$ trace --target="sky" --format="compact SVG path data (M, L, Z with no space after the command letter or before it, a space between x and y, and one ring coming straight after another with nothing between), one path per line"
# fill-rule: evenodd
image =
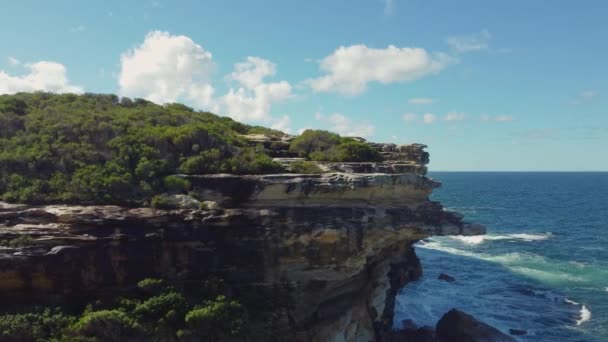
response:
M113 93L162 103L178 102L245 122L268 126L294 134L308 128L325 129L378 142L426 144L431 155L430 171L608 171L608 2L602 0L566 1L397 0L221 1L33 1L3 1L0 16L0 94L29 91Z

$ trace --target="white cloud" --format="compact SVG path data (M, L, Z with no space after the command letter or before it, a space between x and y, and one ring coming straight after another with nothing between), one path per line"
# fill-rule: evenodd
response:
M227 81L236 82L222 95L217 94L211 82L211 76L215 68L212 54L187 36L172 35L167 32L153 31L147 34L142 44L122 54L119 81L120 94L124 96L139 97L158 103L177 102L177 101L189 103L199 108L225 114L241 121L261 121L267 123L272 123L271 108L274 103L286 100L292 96L292 87L287 81L265 82L265 79L276 75L276 64L258 57L248 57L244 62L236 63L233 72L226 76Z
M227 78L235 81L242 86L235 88L230 88L227 94L221 98L221 105L225 108L226 114L238 120L243 120L266 121L270 120L270 112L273 103L280 102L292 97L292 87L287 81L283 81L270 83L263 83L266 77L274 76L276 72L276 65L270 61L257 57L248 57L246 61L235 64L234 70Z
M334 113L328 116L326 116L319 112L315 113L315 119L330 125L329 129L343 136L347 136L368 137L372 136L375 130L374 126L366 122L355 122L351 119L339 113Z
M229 75L229 79L234 80L249 89L253 89L256 86L262 83L263 79L270 76L274 76L276 73L276 65L270 61L257 57L253 57L249 56L245 62L236 63L234 67L234 71Z
M425 113L423 116L423 121L425 124L429 124L433 123L436 119L436 116L434 114L430 113Z
M364 45L353 45L348 47L342 46L320 61L320 69L326 74L321 77L304 81L316 92L336 92L348 95L355 95L364 92L369 82L378 82L384 84L412 81L430 74L436 74L452 61L451 57L442 53L430 53L421 48L400 48L390 45L384 49L378 49L370 48Z
M470 35L462 36L455 36L447 38L447 44L451 47L454 52L459 53L463 53L480 50L487 49L490 38L491 40L491 35L489 31L485 29L481 31Z
M515 117L514 117L510 115L494 115L482 114L480 117L481 121L489 122L510 122L515 121Z
M209 83L209 78L215 66L212 58L212 54L186 36L171 35L167 32L153 31L146 35L144 41L141 45L122 54L121 59L121 69L119 75L120 94L124 96L141 97L157 103L164 103L187 99L202 107L212 105L209 101L209 94L213 94L213 88Z
M18 66L21 64L21 61L14 57L10 56L9 55L8 60L9 65L13 67Z
M402 118L405 122L413 122L417 121L418 117L418 115L414 113L407 113L403 115Z
M65 66L59 63L47 61L38 62L24 65L26 69L29 69L29 73L19 76L12 76L3 71L0 71L0 94L13 94L19 92L28 92L39 91L59 93L83 93L83 88L70 84Z
M284 115L279 119L274 122L271 126L272 129L274 129L287 133L291 133L291 126L290 128L291 121L290 117L288 115Z
M409 105L410 104L421 105L425 105L434 103L435 101L435 99L431 98L412 98L408 100Z
M444 120L447 121L451 122L464 121L466 118L466 114L461 112L449 112L445 115Z

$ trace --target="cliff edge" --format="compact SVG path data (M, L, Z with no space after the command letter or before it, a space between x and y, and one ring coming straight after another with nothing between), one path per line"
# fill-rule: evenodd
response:
M275 313L268 325L277 340L312 341L366 341L381 340L384 333L391 329L395 295L406 283L421 277L422 269L411 245L431 235L476 235L485 233L485 227L464 222L461 215L444 210L440 203L429 200L429 194L441 184L425 175L429 157L424 145L369 144L383 156L382 162L314 162L322 173L310 174L226 175L176 175L192 184L189 195L171 195L172 210L143 207L56 205L20 205L0 203L0 240L8 241L0 249L0 292L3 308L38 302L61 304L73 298L93 296L128 288L144 278L155 277L176 280L223 278L236 293L244 288L253 288L272 299ZM289 154L290 138L271 138L259 135L246 137L252 145L261 148L287 168L301 159Z

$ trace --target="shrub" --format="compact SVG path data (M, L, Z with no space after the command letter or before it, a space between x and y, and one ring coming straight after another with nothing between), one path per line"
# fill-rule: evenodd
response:
M125 312L117 310L99 310L101 311L86 312L70 329L74 335L78 336L91 337L97 340L106 340L113 341L128 340L139 334L140 330L135 321L129 317Z
M151 207L159 209L175 209L175 203L171 200L169 196L168 196L164 194L162 195L157 195L152 198L151 203Z
M133 312L136 318L141 321L151 321L156 322L162 319L171 311L180 312L184 311L186 304L186 300L180 293L174 292L170 292L168 293L159 295L150 298L137 306Z
M143 291L150 294L157 294L161 292L165 289L165 282L161 279L147 278L138 282L137 286Z
M177 176L172 175L164 178L162 183L167 191L175 193L185 193L189 190L191 185L188 180Z
M71 316L65 315L58 309L53 310L46 309L42 311L20 314L8 314L0 315L0 340L15 341L32 341L57 339L61 337L66 328L75 322L75 318Z
M297 162L293 162L290 166L291 170L295 173L310 174L316 174L323 173L323 171L315 162L309 161L295 161Z
M205 302L202 306L190 311L186 314L185 321L192 335L206 337L214 340L224 336L235 337L245 333L247 320L244 309L236 300L229 300L223 296L219 296L214 300Z
M361 162L369 162L378 161L382 160L380 153L375 149L368 145L368 144L353 140L348 140L337 146L337 152L336 161Z
M290 146L290 151L298 154L299 156L318 161L349 162L355 162L378 161L382 159L380 153L366 143L349 138L342 138L338 135L330 132L318 130L306 130L298 137L293 140Z
M305 130L302 134L293 140L290 145L289 151L298 154L298 156L308 158L311 153L329 150L340 143L340 136L331 132L320 130Z

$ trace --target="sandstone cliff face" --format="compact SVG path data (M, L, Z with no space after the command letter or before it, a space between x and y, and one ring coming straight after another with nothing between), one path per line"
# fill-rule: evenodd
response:
M431 235L461 234L468 235L485 233L484 227L463 222L461 216L445 211L439 203L428 200L429 193L441 184L425 176L428 157L423 145L400 146L375 144L388 161L381 163L327 163L320 165L330 172L318 175L300 175L292 174L249 176L216 175L187 176L198 198L212 202L203 209L158 210L149 208L128 208L113 206L25 206L0 203L0 240L24 241L0 248L0 294L4 305L85 295L129 286L146 277L166 277L176 279L197 279L218 275L234 286L255 286L267 289L278 297L276 320L272 324L278 340L290 339L300 341L371 341L381 339L384 331L391 328L395 293L409 281L420 277L422 271L412 247L413 243ZM291 157L282 148L276 155Z

